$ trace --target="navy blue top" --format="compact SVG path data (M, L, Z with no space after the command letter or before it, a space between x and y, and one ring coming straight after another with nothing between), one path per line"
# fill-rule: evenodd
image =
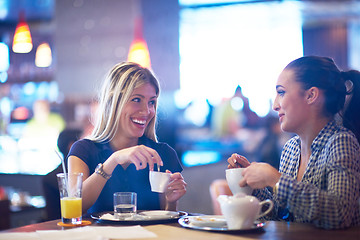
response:
M160 209L160 202L159 193L153 192L151 190L149 179L149 166L141 170L136 170L135 164L131 164L125 169L119 165L115 168L110 179L108 180L98 198L94 204L87 212L88 214L105 211L113 211L113 193L118 192L137 192L137 210L156 210ZM75 156L81 159L88 165L90 175L94 173L96 166L100 163L104 163L111 155L114 151L108 142L97 143L88 139L81 139L73 144L71 148L68 156ZM144 137L139 138L139 145L145 145L157 151L165 165L160 167L162 172L169 170L173 173L182 171L182 168L175 150L165 143L157 143L150 139L143 136Z

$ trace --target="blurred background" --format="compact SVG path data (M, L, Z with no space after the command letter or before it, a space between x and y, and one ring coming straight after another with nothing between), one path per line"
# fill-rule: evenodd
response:
M160 141L166 142L176 150L184 168L183 174L188 184L188 191L179 204L179 210L209 214L214 213L209 188L214 179L225 179L226 159L234 152L246 155L250 161L268 162L277 168L282 145L291 136L280 131L276 114L271 109L277 77L287 63L304 55L319 55L332 57L341 69L360 69L360 1L356 0L192 0L0 0L0 199L7 199L11 209L7 213L9 226L14 227L48 219L43 184L44 177L61 163L54 149L66 155L59 146L59 134L65 130L75 130L83 138L91 131L98 90L107 71L116 63L127 60L136 61L152 69L160 80L162 89L159 104L157 133Z

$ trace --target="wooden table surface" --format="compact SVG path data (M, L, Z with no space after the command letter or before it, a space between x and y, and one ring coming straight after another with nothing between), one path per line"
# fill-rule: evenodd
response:
M225 232L212 232L190 229L181 227L178 223L161 224L151 225L143 225L144 228L154 233L158 236L156 239L177 240L191 239L202 240L220 240L243 239L255 239L278 240L308 239L329 240L337 239L346 240L360 240L360 226L342 230L329 230L319 229L307 224L279 222L275 221L268 221L263 228L253 231ZM29 225L0 232L32 232L38 230L55 230L70 229L56 225L61 220L55 220L46 222ZM92 220L92 226L108 226L109 224L100 223ZM114 226L122 226L118 224Z

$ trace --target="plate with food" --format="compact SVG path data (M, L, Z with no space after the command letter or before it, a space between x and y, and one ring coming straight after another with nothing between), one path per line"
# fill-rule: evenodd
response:
M226 232L239 231L249 231L261 229L265 226L265 222L255 221L253 226L251 228L241 229L228 229L226 222L226 221L223 215L205 215L201 216L186 216L178 220L179 223L182 227L189 228L197 230L214 231Z
M102 212L98 213L91 214L91 218L92 218L100 222L107 223L125 224L130 225L143 224L141 225L148 224L156 224L173 222L177 222L179 218L189 215L185 212L181 211L171 211L155 210L152 211L139 211L131 217L123 218L118 218L115 216L113 211Z

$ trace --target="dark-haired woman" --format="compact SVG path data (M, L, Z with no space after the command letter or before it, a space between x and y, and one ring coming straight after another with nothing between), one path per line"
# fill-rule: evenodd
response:
M329 229L344 228L360 224L359 198L360 194L360 119L359 115L360 97L360 72L353 70L345 72L339 70L332 59L324 57L306 56L295 60L287 65L280 75L276 85L277 94L272 108L278 112L280 124L283 131L297 134L285 144L281 155L279 171L265 163L249 163L246 158L235 153L228 159L229 168L238 167L247 167L243 172L244 179L238 184L242 186L248 185L256 189L253 194L262 199L272 199L276 205L272 218L299 222L310 223L318 227ZM268 186L273 187L273 194L263 188Z

